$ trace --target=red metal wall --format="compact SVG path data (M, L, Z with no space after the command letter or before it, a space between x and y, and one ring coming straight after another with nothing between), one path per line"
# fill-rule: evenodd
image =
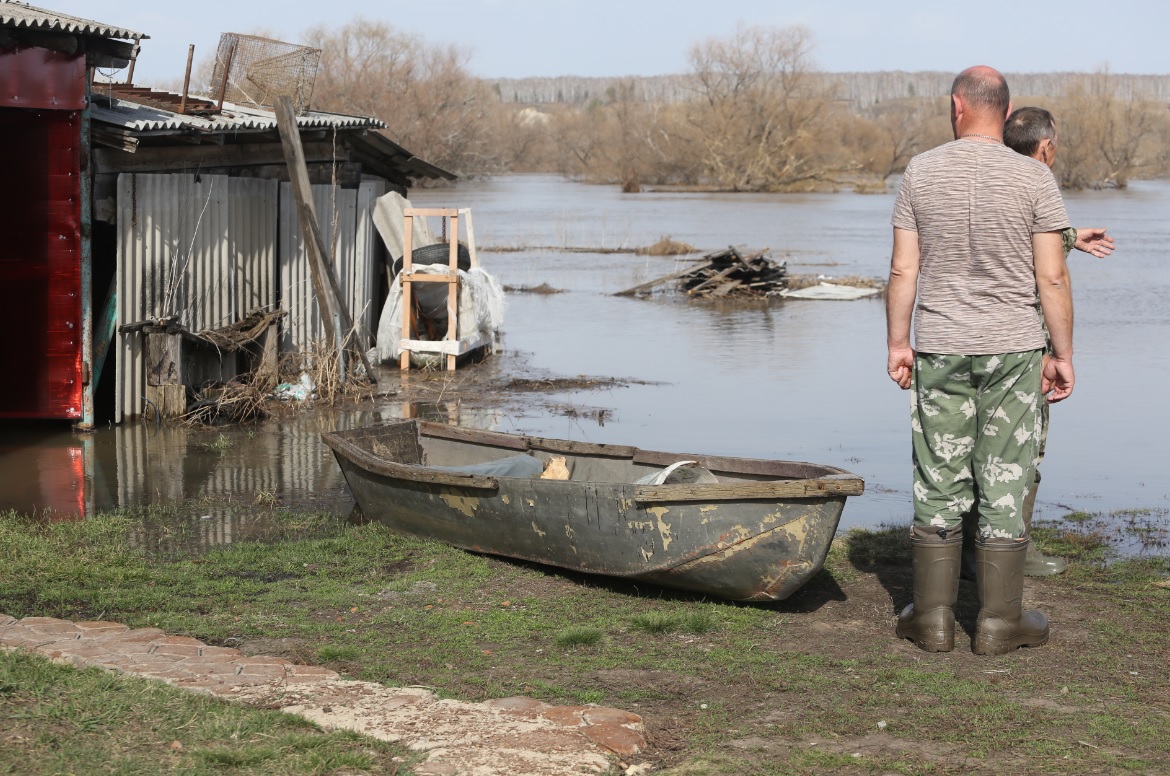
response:
M80 111L0 107L0 417L80 418L82 413L80 136ZM80 67L81 79L73 90L63 86L78 73L77 61L60 55L31 57L19 50L8 54L0 53L0 71L6 78L0 85L0 103L11 104L13 83L24 104L76 104L67 97L79 87L84 95L84 59ZM29 60L43 70L42 89L33 88L35 70L29 71ZM21 78L14 77L9 65L20 56Z

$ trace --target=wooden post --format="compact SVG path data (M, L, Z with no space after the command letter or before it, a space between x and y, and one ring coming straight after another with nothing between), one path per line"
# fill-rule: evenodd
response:
M345 345L354 334L352 319L342 299L336 278L327 259L329 254L318 227L305 160L291 100L288 96L282 96L277 101L276 116L290 178L290 186L293 193L308 255L313 283L327 340L335 346L343 376L345 371L343 356ZM373 383L376 379L363 351L358 347L357 351L368 378Z
M186 110L194 52L194 44L189 44L189 48L183 88L179 111L179 114L185 114Z
M458 222L459 217L457 212L451 215L451 223L449 245L448 317L448 329L445 339L451 341L458 341L457 323L459 286L458 267L458 237L459 233ZM447 354L446 361L447 371L454 371L456 367L456 354Z
M186 393L182 365L182 336L177 333L168 333L165 328L149 327L144 332L146 336L147 384L145 388L145 397L153 404L161 418L179 417L186 412Z
M470 207L464 209L460 209L459 213L466 219L465 228L467 235L467 243L469 251L470 266L473 268L479 267L472 217Z
M228 52L225 64L222 84L220 87L217 106L217 112L222 112L222 107L225 99L229 75L231 66L238 44L238 40L234 40L231 45Z
M258 339L259 351L259 363L256 369L255 383L266 392L273 390L278 382L278 362L279 324L274 319L265 329Z
M412 269L413 216L407 214L405 218L404 231L404 244L403 263L399 273L399 280L402 292L401 304L402 332L402 340L412 339L413 319L412 294L412 283L410 279L410 273ZM410 370L410 353L409 349L403 349L400 355L400 370Z

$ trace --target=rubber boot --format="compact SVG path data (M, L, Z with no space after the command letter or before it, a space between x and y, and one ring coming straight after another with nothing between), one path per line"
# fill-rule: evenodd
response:
M913 602L905 608L899 616L896 631L898 637L912 640L920 648L929 652L946 652L954 649L955 627L954 608L958 593L958 577L962 538L960 528L948 536L929 533L924 529L916 528L913 532L911 542L913 561Z
M1045 555L1029 543L1023 572L1025 576L1048 576L1062 573L1068 569L1068 562L1062 558ZM1040 481L1040 473L1037 469L1034 481L1025 499L1022 512L1027 536L1031 536L1032 519L1038 486Z
M1007 653L1021 647L1036 647L1045 644L1050 636L1047 619L1043 612L1022 609L1023 571L1029 541L994 539L978 542L976 547L977 579L980 607L972 650L979 655L995 655Z

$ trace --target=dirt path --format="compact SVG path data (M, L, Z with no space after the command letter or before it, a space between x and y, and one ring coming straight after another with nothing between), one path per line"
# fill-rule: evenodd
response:
M482 776L544 776L621 771L632 776L648 769L625 761L645 747L641 717L621 710L594 706L554 706L528 698L509 698L477 703L442 700L427 688L387 688L379 684L342 680L335 671L267 656L245 656L237 649L209 646L191 637L169 636L157 628L133 629L113 622L79 622L43 617L14 618L0 613L0 649L23 649L78 667L94 666L165 682L177 687L302 716L329 730L344 729L403 744L427 756L414 772L426 776L472 773Z

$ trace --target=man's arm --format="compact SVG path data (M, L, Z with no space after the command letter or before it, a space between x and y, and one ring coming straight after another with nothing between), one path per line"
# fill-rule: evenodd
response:
M1111 235L1107 235L1106 228L1077 228L1073 247L1098 258L1103 258L1110 255L1114 249L1114 241Z
M1047 394L1049 403L1059 402L1071 395L1075 381L1073 365L1073 308L1070 279L1063 253L1060 232L1042 232L1034 234L1032 239L1036 282L1044 318L1052 345L1052 355L1046 360L1043 370L1042 391Z
M888 374L903 390L910 387L915 355L910 342L912 316L916 297L920 260L920 246L917 232L895 227L890 273L887 290L887 322ZM1057 234L1057 246L1059 252L1059 234Z

